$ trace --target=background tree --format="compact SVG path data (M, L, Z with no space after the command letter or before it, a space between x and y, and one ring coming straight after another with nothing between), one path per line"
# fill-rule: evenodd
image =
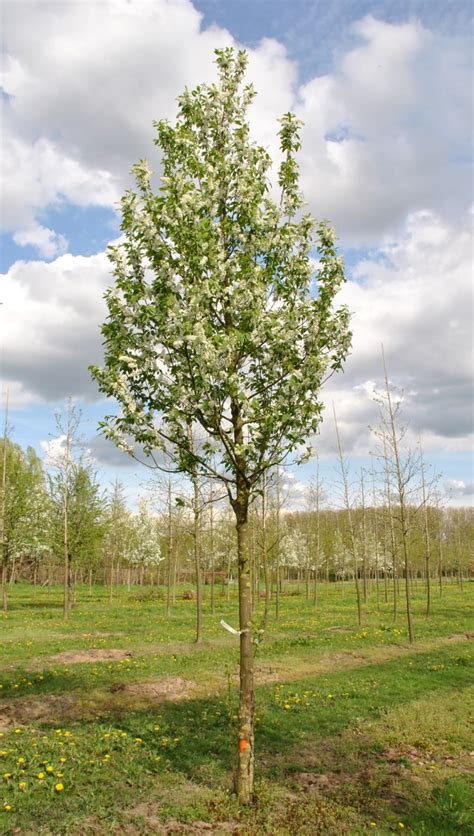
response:
M393 529L394 523L399 537L405 578L405 603L409 643L414 641L413 621L411 607L410 572L411 567L410 554L410 536L411 532L410 519L410 502L415 500L418 486L415 480L420 471L419 453L415 454L404 444L407 427L401 423L400 414L402 399L394 390L389 382L383 346L382 347L382 358L384 373L384 391L378 397L380 420L376 435L382 443L381 457L383 461L389 510L393 537L395 533ZM394 603L396 607L396 583L394 579Z
M343 453L335 407L333 403L333 411L337 443L338 454L341 478L343 501L347 519L349 539L350 553L352 557L352 567L355 584L358 624L361 625L362 621L362 612L359 579L359 566L358 566L360 550L357 542L355 521L350 493L348 465Z
M58 555L67 547L67 560L65 564L65 617L67 617L74 602L75 590L75 579L77 571L98 563L102 553L103 539L106 527L105 518L105 499L101 492L95 473L83 460L79 459L70 463L66 471L55 474L51 481L52 498L55 503L55 542ZM67 498L67 515L65 519L65 494ZM63 481L67 474L67 484ZM67 527L65 542L65 523Z
M103 554L109 565L109 600L113 600L114 577L118 575L120 563L126 553L130 527L130 515L126 503L125 488L120 481L116 479L109 494L104 503L103 512Z
M158 567L162 560L160 545L160 531L157 518L151 514L149 501L143 498L139 501L139 509L132 521L132 528L128 542L126 556L131 565L137 567L140 573L140 581L143 585L146 570Z
M71 551L69 528L69 519L71 488L74 477L75 457L79 443L78 432L81 419L81 413L73 405L70 397L64 414L56 413L55 418L58 436L50 443L48 453L48 463L53 473L50 483L52 496L56 506L57 536L59 541L59 530L61 530L62 551L64 566L64 588L63 609L64 619L68 620L71 603L70 597L71 577L70 573Z
M12 581L25 562L35 571L34 566L49 549L50 539L50 525L49 506L42 463L35 451L30 446L24 451L21 447L10 440L7 433L0 441L0 449L2 497L2 593L4 610L8 610L8 599L7 584Z
M240 801L247 804L252 798L254 762L254 684L248 515L250 499L265 470L276 466L301 447L301 441L316 432L323 411L318 393L325 378L341 366L350 345L347 309L333 309L333 301L344 279L342 259L336 255L333 230L325 223L316 224L310 215L300 213L303 202L298 186L299 123L292 113L284 114L279 132L282 156L278 177L281 194L279 204L272 201L269 180L272 162L267 151L251 142L247 111L255 95L251 85L242 86L248 57L229 48L216 51L220 82L185 91L179 99L176 125L158 121L156 144L161 148L163 172L159 194L152 190L150 169L144 160L134 166L138 192L128 191L121 202L125 243L110 249L116 283L106 294L109 316L103 330L105 341L105 367L92 370L101 390L121 403L122 413L108 418L103 425L107 436L131 450L130 437L150 453L169 444L178 470L221 480L225 486L235 515L238 549L240 645L239 765L237 782ZM188 429L197 424L204 441L193 451Z

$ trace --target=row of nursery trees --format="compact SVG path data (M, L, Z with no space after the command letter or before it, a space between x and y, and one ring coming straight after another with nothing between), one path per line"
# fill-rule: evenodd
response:
M160 585L168 614L176 600L177 587L185 582L186 594L197 601L196 641L201 640L203 597L213 614L220 599L230 600L237 572L236 526L225 498L212 481L198 478L195 483L169 475L155 476L134 513L128 508L125 487L118 481L105 491L78 437L79 414L70 404L63 418L58 417L58 442L44 463L31 447L24 451L6 435L0 440L2 488L1 518L3 608L8 609L8 587L19 579L38 584L64 583L64 616L68 617L78 583L107 585L111 601L117 586ZM268 472L256 492L249 516L252 592L252 609L263 608L263 621L279 616L280 596L290 586L317 607L320 583L340 583L351 581L355 586L358 622L362 620L364 603L392 603L394 620L407 605L413 586L423 586L429 615L433 597L442 595L444 583L452 579L462 588L472 569L473 509L445 507L418 446L416 454L400 457L404 473L410 464L403 510L392 474L394 468L385 443L382 464L351 478L341 450L338 483L326 486L316 470L303 501L294 495L292 478L279 466ZM328 495L340 494L339 508L329 507ZM338 424L335 433L340 445Z

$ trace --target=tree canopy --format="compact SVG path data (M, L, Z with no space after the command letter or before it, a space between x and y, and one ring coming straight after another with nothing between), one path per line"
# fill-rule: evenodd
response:
M217 471L230 485L236 473L244 471L246 482L254 485L265 468L283 460L317 429L321 416L320 387L326 376L340 367L349 347L348 311L343 307L333 309L333 300L344 279L342 259L336 254L333 229L302 212L303 199L298 186L299 123L291 112L280 119L281 164L277 175L281 194L279 204L272 199L270 181L272 161L266 150L251 141L247 110L256 94L250 85L242 86L247 54L226 49L216 51L220 83L200 86L181 95L176 126L162 120L156 123L163 173L158 194L152 189L152 173L144 159L134 167L138 190L127 192L122 201L124 243L109 249L116 281L106 294L109 316L102 330L105 340L105 367L92 369L102 391L118 400L123 412L107 419L103 429L122 446L128 447L130 436L150 453L170 443L179 467L189 471L190 457L188 426L196 422L206 441L192 457L203 473ZM235 437L236 419L242 432Z

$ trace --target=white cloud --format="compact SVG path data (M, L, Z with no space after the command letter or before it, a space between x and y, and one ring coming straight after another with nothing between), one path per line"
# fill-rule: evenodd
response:
M128 2L124 0L101 0L97 2L38 3L25 1L20 3L8 3L4 9L5 61L2 86L9 98L4 104L4 120L8 137L5 154L8 228L22 230L25 221L31 225L31 214L65 197L82 205L92 204L113 205L126 185L130 168L137 159L145 155L155 159L152 122L155 118L172 117L176 109L175 99L185 85L212 78L213 46L232 42L230 35L217 29L200 34L200 16L187 0L158 0L152 3ZM14 193L14 201L10 208L10 191Z
M474 496L474 483L467 483L463 480L449 479L445 481L444 485L446 492L451 498L468 497Z
M0 308L1 328L3 344L2 371L5 381L21 381L23 398L54 401L70 395L88 399L97 397L97 390L86 367L101 360L102 354L99 326L105 318L106 310L103 294L110 281L110 265L104 252L90 257L64 255L51 262L16 262L2 278L3 303Z
M17 233L13 236L15 243L21 246L32 245L38 249L39 254L46 258L50 258L66 252L68 243L64 236L34 222L33 225Z
M447 38L430 32L414 21L396 26L367 16L353 27L360 43L341 57L332 74L315 78L301 89L298 113L304 121L302 169L307 198L317 216L329 217L346 241L358 246L376 243L384 233L397 231L408 213L428 207L454 215L471 200L471 189L465 162L470 156L471 116L471 59L468 39Z
M13 135L11 125L2 138L2 191L1 196L3 225L6 230L14 232L14 241L20 245L32 244L37 247L40 255L49 258L67 251L67 242L65 238L40 223L36 218L49 207L59 207L65 200L80 206L114 206L119 199L121 191L117 179L110 172L92 167L88 168L72 157L57 143L43 137L30 143Z
M472 395L473 351L472 320L473 301L471 251L471 213L467 213L462 223L456 226L443 221L436 214L424 211L410 216L402 236L396 243L386 245L356 267L354 273L357 280L348 281L339 297L352 310L353 347L344 372L333 379L326 392L326 418L318 445L325 453L334 452L335 442L330 413L331 400L335 402L346 449L362 455L374 446L366 426L377 421L377 410L373 400L374 391L383 387L381 343L384 347L390 382L404 389L403 413L412 430L412 442L421 432L426 448L464 449L473 428Z
M25 387L21 382L12 380L4 380L0 382L1 404L1 408L5 409L8 393L8 404L10 410L23 409L33 403L35 399L33 394L25 388Z
M146 155L156 169L160 163L153 145L152 119L175 116L176 98L184 87L214 78L213 51L216 46L236 44L230 33L217 27L201 30L201 17L188 0L155 0L151 3L104 0L88 2L42 3L25 1L4 6L6 54L2 85L9 98L4 104L5 146L5 191L7 229L22 233L33 225L40 211L65 199L84 205L114 205L127 183L131 164ZM282 45L268 37L250 51L249 75L259 94L251 113L255 136L275 153L278 116L294 107L307 125L303 131L302 178L304 190L316 217L330 217L347 243L377 243L381 234L399 227L407 213L427 207L452 214L469 199L470 185L464 162L469 153L471 68L469 40L436 35L414 21L396 25L366 17L352 28L356 43L344 53L335 54L333 73L315 78L298 91L295 68Z

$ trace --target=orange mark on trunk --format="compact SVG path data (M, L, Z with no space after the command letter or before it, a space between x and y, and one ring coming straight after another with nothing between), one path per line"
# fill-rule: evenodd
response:
M246 751L249 747L248 741L244 739L240 739L239 742L239 751L242 752Z

